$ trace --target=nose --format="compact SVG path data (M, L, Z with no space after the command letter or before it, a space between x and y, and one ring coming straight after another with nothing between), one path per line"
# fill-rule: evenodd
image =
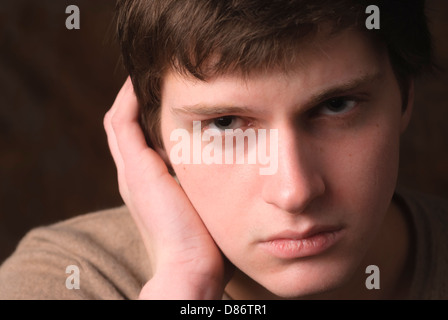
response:
M265 202L275 206L284 211L295 214L305 212L307 208L312 202L325 193L325 186L322 169L319 166L317 147L312 145L311 141L305 137L298 137L298 133L293 130L279 130L278 149L278 168L275 174L269 176L265 176L262 192L262 196Z

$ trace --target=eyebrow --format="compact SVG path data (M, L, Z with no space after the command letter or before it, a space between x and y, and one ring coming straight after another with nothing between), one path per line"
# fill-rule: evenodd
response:
M170 108L175 113L193 114L198 115L214 115L225 114L236 113L234 114L253 112L251 108L243 106L238 106L228 105L230 106L222 105L208 105L201 103L198 104L190 105L177 108Z
M305 104L307 106L316 105L324 101L357 89L371 83L379 81L383 78L383 72L374 72L372 73L367 73L355 78L318 91L311 96ZM175 107L171 107L171 111L174 113L190 114L207 116L212 115L237 114L242 114L253 113L254 109L246 106L226 105L218 104L220 105L212 105L201 103L198 104ZM303 108L307 110L307 107Z
M340 95L347 94L347 92L353 91L369 84L374 83L379 81L383 78L384 72L379 72L367 73L362 75L358 77L339 84L337 84L331 87L322 89L315 93L313 93L306 104L309 105L317 104L329 99L336 97Z

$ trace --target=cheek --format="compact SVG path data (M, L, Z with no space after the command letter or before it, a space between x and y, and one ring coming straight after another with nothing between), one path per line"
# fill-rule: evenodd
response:
M187 165L174 168L178 176L179 181L194 207L201 218L210 234L222 251L230 258L235 252L239 252L244 246L241 242L244 237L248 234L248 230L253 223L253 208L257 206L257 194L258 174L251 175L252 170L258 173L258 169L254 170L246 165L227 166L223 165Z
M172 167L176 174L178 180L189 199L213 237L219 237L223 230L229 229L229 225L233 224L244 208L250 204L252 199L248 191L252 190L248 184L255 183L256 179L251 176L251 172L256 168L249 168L243 165L229 165L225 164L221 165L215 164L208 165L202 162L201 164L193 163L193 143L190 139L190 163L182 163L171 161ZM162 132L167 156L170 157L172 149L179 145L179 140L171 141L170 136L172 131L177 129L173 123L166 121L167 117L162 117L162 122L164 130Z
M251 175L253 169L243 165L219 165L192 164L173 166L179 181L188 197L209 230L211 232L219 233L219 230L227 224L234 224L235 221L242 219L241 214L249 207L253 200L254 185L258 180Z
M374 123L368 129L358 133L356 137L349 137L344 147L334 151L332 160L338 159L340 165L331 174L331 178L334 202L338 201L352 213L350 219L359 229L360 233L368 234L377 229L381 223L388 208L396 186L399 157L399 132L395 127L386 123L382 125Z
M394 135L382 130L378 125L377 130L367 132L361 137L355 140L350 144L347 156L347 160L346 173L348 177L352 176L355 180L353 184L360 188L360 192L366 189L380 190L389 185L390 183L395 184L396 176L398 169L398 150L399 146L398 139L394 139Z
M182 164L173 166L179 181L189 198L197 210L199 211L203 208L220 201L219 195L224 189L228 189L227 185L230 183L230 179L224 179L224 175L220 174L220 170L213 170L213 167L200 164Z

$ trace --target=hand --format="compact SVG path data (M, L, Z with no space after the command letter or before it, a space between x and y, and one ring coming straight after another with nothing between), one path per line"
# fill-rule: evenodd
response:
M118 95L113 105L104 118L104 126L107 134L109 147L117 168L120 193L132 216L141 234L153 268L153 278L143 287L139 298L170 299L221 299L225 284L225 260L196 211L181 187L169 173L166 165L158 153L147 145L141 128L138 122L139 106L133 90L132 81L128 78Z

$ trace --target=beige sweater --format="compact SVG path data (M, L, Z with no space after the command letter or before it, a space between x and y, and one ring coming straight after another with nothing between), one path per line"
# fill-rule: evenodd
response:
M0 299L133 299L137 298L141 288L152 276L146 253L138 232L126 208L126 206L84 215L49 226L37 228L29 232L22 240L13 254L0 266ZM413 299L448 299L448 202L414 193L401 191L396 195L408 207L415 228L416 238L416 265L411 290ZM79 268L79 289L68 289L66 283L67 278L77 276L71 269L66 274L66 268L73 265Z

